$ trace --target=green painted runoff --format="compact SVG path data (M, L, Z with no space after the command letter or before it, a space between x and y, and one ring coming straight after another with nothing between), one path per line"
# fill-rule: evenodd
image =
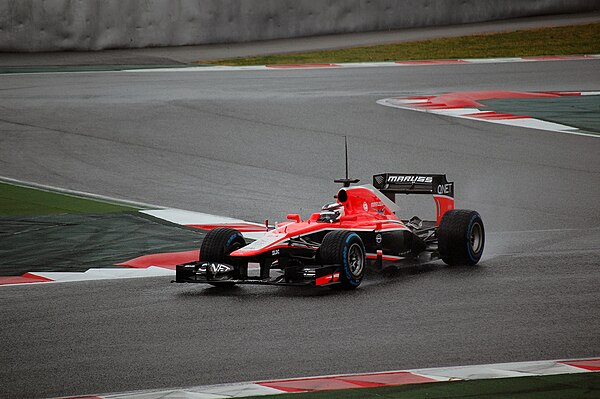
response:
M0 182L0 215L8 216L27 215L44 215L68 213L101 213L124 212L135 211L139 209L131 207L64 194L25 187Z

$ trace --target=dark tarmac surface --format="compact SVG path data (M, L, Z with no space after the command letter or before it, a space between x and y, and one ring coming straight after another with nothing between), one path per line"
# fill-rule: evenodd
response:
M393 96L474 90L569 91L600 90L600 61L552 62L288 71L95 73L0 76L0 175L105 195L254 220L282 220L286 212L309 213L330 200L337 187L330 181L343 174L343 135L350 137L350 174L368 183L372 174L382 172L443 172L456 182L457 207L480 210L489 233L485 256L478 268L447 268L437 264L390 277L369 276L357 292L247 287L222 292L213 288L168 284L168 277L0 288L0 382L0 397L34 397L105 392L327 374L499 362L600 356L600 300L600 139L526 129L386 108L374 101ZM433 208L433 200L425 199L402 217Z
M600 218L598 175L600 164L598 139L470 121L382 107L374 102L385 97L478 90L566 91L597 90L600 86L599 60L578 61L342 69L215 72L149 72L10 75L0 76L2 90L0 128L3 132L0 150L0 175L75 190L262 222L266 218L282 221L290 211L306 217L331 199L338 186L331 181L344 173L343 135L349 138L350 174L368 184L375 173L398 171L443 172L456 182L457 207L480 210L489 231L502 231L596 227ZM419 198L414 210L407 204L405 218L433 209L432 201Z
M169 284L169 278L155 278L46 285L31 287L4 287L0 292L3 304L0 313L3 322L1 360L2 397L32 397L170 387L316 375L484 363L597 356L599 352L598 333L600 300L596 292L600 281L597 245L600 235L596 229L590 250L580 251L580 245L564 251L546 249L540 253L516 252L488 259L476 268L451 268L435 265L390 276L369 275L356 292L336 292L325 289L294 289L245 286L224 291L207 287ZM491 240L502 238L492 234Z

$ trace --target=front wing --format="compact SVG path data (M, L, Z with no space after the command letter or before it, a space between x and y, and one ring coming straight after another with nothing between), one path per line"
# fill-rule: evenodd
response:
M249 275L240 275L240 273L235 273L235 267L227 264L211 262L197 261L183 264L176 265L176 279L171 282L180 283L201 283L215 285L250 284L259 285L300 286L325 286L339 284L341 265L326 265L313 267L299 266L288 267L282 270L274 269L263 271L262 269L260 275L255 276ZM277 276L270 276L270 271L278 271Z

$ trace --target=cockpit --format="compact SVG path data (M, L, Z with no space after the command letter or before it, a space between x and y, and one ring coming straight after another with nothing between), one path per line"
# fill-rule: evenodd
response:
M321 210L319 218L316 222L329 223L333 223L339 221L341 216L344 214L344 205L337 203L331 203L323 206Z

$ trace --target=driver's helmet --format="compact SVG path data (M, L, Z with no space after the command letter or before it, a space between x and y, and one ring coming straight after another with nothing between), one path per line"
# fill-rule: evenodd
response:
M330 203L322 207L318 221L322 222L326 222L330 223L337 222L344 213L344 208L342 204L336 203Z

